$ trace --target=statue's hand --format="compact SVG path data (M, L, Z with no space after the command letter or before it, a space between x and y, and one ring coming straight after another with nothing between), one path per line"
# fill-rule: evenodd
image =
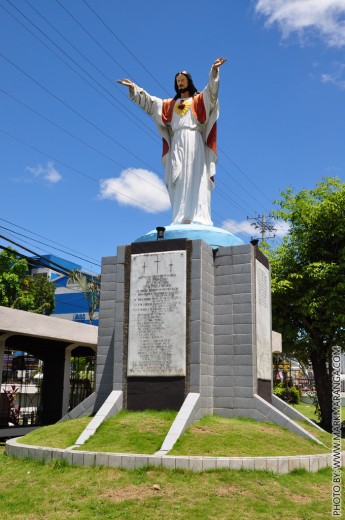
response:
M213 62L212 69L217 69L224 64L227 60L227 58L221 57L217 59Z
M118 82L116 83L118 83L128 87L133 87L135 84L130 80L126 78L122 79L115 80Z

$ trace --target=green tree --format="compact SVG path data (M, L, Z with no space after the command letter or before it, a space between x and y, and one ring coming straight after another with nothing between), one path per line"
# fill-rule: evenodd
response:
M283 334L283 350L304 362L310 361L314 370L315 383L321 414L321 424L326 430L331 431L332 417L332 368L331 355L333 346L345 347L345 183L341 183L338 178L325 178L310 190L304 189L297 193L290 188L282 192L280 200L276 202L280 208L275 212L275 216L290 223L290 230L280 245L268 254L272 269L272 302L273 328Z
M93 276L84 274L76 268L70 275L70 280L78 285L82 291L86 300L87 304L90 324L92 324L95 312L98 310L100 302L100 275Z
M28 265L26 259L19 259L16 254L15 250L9 248L0 252L0 305L7 307L13 307L18 297L21 293L24 280L28 272Z
M24 279L22 291L20 295L17 299L14 306L15 308L49 316L55 310L55 285L49 281L42 275L39 274L34 276L28 276Z
M35 276L28 275L28 263L26 259L19 258L15 250L10 247L0 253L0 305L36 313L41 314L49 315L54 311L55 305L55 286L44 277L39 275Z

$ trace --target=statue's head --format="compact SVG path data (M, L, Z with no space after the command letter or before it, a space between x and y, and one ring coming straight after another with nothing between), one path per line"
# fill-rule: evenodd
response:
M181 93L188 91L191 97L195 95L198 92L193 82L192 77L190 73L184 70L177 73L176 72L175 79L174 87L175 89L176 95L174 99L178 99L179 98ZM187 84L184 80L185 77L187 80ZM183 87L182 89L180 84L183 83Z

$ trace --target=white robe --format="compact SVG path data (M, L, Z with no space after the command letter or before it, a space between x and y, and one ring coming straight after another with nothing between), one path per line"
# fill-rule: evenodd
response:
M212 225L211 214L211 193L214 187L214 183L211 179L215 174L216 154L206 144L208 135L218 117L219 111L218 100L219 70L215 78L211 70L208 83L203 92L203 97L206 113L206 121L202 124L198 122L190 108L182 115L177 108L181 100L176 101L171 122L168 127L162 122L162 110L163 100L149 95L147 92L135 85L130 90L130 98L152 117L158 126L159 133L168 142L169 152L161 158L165 169L164 178L168 191L172 208L172 224L183 223L187 224L192 223L206 225ZM192 98L186 98L184 102L191 103Z

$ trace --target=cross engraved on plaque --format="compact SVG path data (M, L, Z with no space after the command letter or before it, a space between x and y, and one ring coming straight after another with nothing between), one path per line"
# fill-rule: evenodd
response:
M159 261L157 257L157 261L156 259L155 262L157 265L157 275L158 273L158 264L160 263L160 259Z

